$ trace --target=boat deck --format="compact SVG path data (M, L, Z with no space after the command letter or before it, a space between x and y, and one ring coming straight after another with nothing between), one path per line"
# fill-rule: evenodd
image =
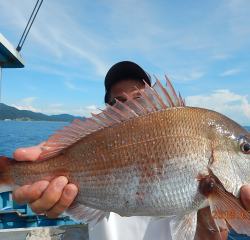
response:
M54 226L52 227L56 229L66 231L60 235L59 233L57 236L61 236L60 240L89 240L88 230L88 226L86 225L65 225L63 226ZM14 240L12 239L19 240L26 240L26 238L31 231L32 230L43 231L43 229L47 228L49 227L38 227L34 228L22 228L8 229L4 229L0 230L0 239L9 240ZM46 236L43 240L51 239L50 237L46 238ZM52 236L56 239L56 234Z

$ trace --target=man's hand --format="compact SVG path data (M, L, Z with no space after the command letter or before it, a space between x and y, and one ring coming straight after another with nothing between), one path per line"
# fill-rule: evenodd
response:
M221 239L219 234L218 232L214 232L208 231L208 229L212 229L216 231L217 231L217 228L211 215L210 207L209 207L199 210L198 212L198 216L197 229L196 233L195 240L202 239L204 240L209 239ZM238 203L244 207L247 211L250 211L250 185L246 185L241 188L241 199L238 199ZM222 240L227 239L227 231L223 231L223 229L221 229ZM228 229L231 229L230 225Z
M13 191L13 200L18 204L23 204L28 203L30 208L34 213L39 214L46 212L47 216L51 218L55 218L64 212L70 205L73 201L78 192L78 188L73 184L68 184L68 179L62 176L57 178L50 182L44 180L36 182L31 185L26 185L19 188ZM37 160L41 153L46 150L43 142L35 146L27 148L21 148L16 150L13 155L17 161L33 161Z
M247 211L250 211L250 185L246 185L242 187L241 190L241 200L244 206Z

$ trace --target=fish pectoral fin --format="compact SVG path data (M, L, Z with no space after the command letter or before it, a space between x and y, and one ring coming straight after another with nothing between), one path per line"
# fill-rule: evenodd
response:
M189 240L193 240L195 235L197 223L197 212L193 212L183 215L177 215L170 223L170 227L172 238L174 240L178 240L182 239Z
M237 204L237 199L233 194L226 192L221 189L215 184L214 183L213 190L209 195L207 198L209 200L212 217L214 220L219 231L219 227L223 228L228 229L225 221L227 221L236 232L240 234L246 234L250 237L250 222L249 215L250 213L243 208L238 202Z
M70 207L66 210L65 214L71 218L73 220L78 223L79 222L85 223L86 224L94 220L98 220L97 221L93 227L92 229L101 221L106 217L108 221L108 219L110 214L110 212L106 212L87 207L81 204L74 203L70 205Z

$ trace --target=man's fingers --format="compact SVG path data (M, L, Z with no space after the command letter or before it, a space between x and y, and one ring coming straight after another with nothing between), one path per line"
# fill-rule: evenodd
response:
M77 195L78 189L74 184L70 184L66 185L60 198L58 202L50 209L46 212L47 216L50 218L55 218L63 213L70 205L73 201L76 195Z
M244 185L243 187L242 185L241 192L241 200L243 204L247 211L250 211L250 185Z
M37 200L43 193L50 183L47 181L42 180L42 181L35 182L34 184L30 185L25 185L17 189L13 190L12 195L13 193L13 201L20 205L28 203L30 203Z
M64 212L70 205L72 203L78 192L78 188L73 184L67 184L68 182L67 178L63 177L58 177L51 182L45 181L40 181L35 183L31 185L26 185L19 188L13 191L13 199L16 203L20 205L28 203L32 211L38 214L45 212L47 212L47 216L51 218L55 218Z
M37 200L29 204L29 206L34 213L40 214L52 208L59 200L62 194L64 188L68 182L67 178L65 177L58 177L52 181L43 193L41 197Z
M45 142L41 142L36 146L34 146L26 148L20 148L14 151L13 156L17 161L34 161L38 159L41 153L47 149L49 148L44 147Z
M198 211L197 217L197 226L203 229L211 230L215 232L219 231L218 230L213 218L212 219L211 210L209 206ZM219 227L221 231L226 230L221 227ZM223 221L225 221L224 219Z
M57 217L65 211L70 205L73 201L78 191L77 187L73 184L68 184L68 181L66 177L59 177L50 182L46 181L40 181L35 183L31 185L26 185L19 188L13 191L13 199L16 203L21 205L29 202L30 209L35 213L40 214L44 212L47 212L48 217L53 218ZM16 150L13 154L14 158L18 161L33 161L37 160L42 152L48 149L48 147L44 147L45 141L35 146L27 148L20 148Z

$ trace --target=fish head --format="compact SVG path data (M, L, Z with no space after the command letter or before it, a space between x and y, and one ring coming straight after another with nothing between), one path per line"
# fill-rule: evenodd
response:
M209 166L213 173L221 182L227 191L232 193L239 198L240 188L246 184L250 184L250 133L244 128L234 121L220 114L217 114L219 117L211 121L209 125L210 131L208 135L211 141L211 146L212 152L210 161Z

